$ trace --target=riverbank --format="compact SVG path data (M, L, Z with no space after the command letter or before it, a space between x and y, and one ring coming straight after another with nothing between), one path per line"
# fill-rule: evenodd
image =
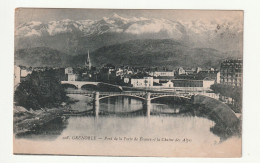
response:
M87 110L93 109L92 108L92 99L86 97L81 95L68 95L69 99L68 98L67 102L63 102L60 106L51 108L42 108L39 110L33 110L31 109L29 110L21 106L16 106L14 103L13 112L13 134L18 135L29 132L41 127L46 124L58 118L66 118L63 116L76 115L83 113ZM78 101L83 101L83 104L82 102Z
M13 131L15 135L23 133L28 132L45 124L53 120L58 117L60 117L62 116L64 112L68 111L71 108L68 106L64 106L56 108L47 109L43 109L35 111L31 110L29 111L24 108L25 107L18 106L14 106L13 121Z
M67 102L63 102L60 106L51 108L42 108L39 110L33 110L31 109L29 110L21 106L16 106L14 103L13 112L13 132L15 135L19 135L28 132L32 131L60 117L64 119L64 115L68 116L69 115L79 114L88 110L92 109L92 99L86 98L85 96L73 95L68 95L69 99ZM83 103L78 101L84 101Z

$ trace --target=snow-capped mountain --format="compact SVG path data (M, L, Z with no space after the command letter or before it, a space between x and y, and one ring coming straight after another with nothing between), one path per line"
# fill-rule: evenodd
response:
M100 47L114 44L136 39L171 39L183 42L195 47L207 47L225 50L237 50L236 48L242 47L242 25L233 20L212 20L208 22L200 20L185 22L181 20L176 21L163 19L149 18L139 17L125 18L115 14L110 17L104 17L99 20L77 20L77 21L68 19L56 21L51 21L46 23L35 21L20 24L16 29L15 34L16 48L41 47L45 46L60 50L69 54L73 54L84 53L86 49L94 50Z
M45 34L52 36L56 34L63 33L79 31L86 35L97 34L101 34L111 32L121 33L123 32L131 34L136 34L136 35L140 34L153 33L165 32L177 39L181 38L182 34L185 29L180 23L163 19L149 19L141 17L139 18L134 17L130 19L124 18L116 14L111 17L105 17L100 20L85 20L75 21L68 19L63 20L59 21L51 21L47 23L36 22L34 21L22 24L17 27L16 32L16 37L20 37L41 36Z

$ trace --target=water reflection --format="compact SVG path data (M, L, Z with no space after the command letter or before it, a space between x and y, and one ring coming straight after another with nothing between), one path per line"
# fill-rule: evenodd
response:
M136 99L122 96L118 96L120 97L115 97L107 98L100 100L100 105L101 111L114 112L129 112L143 109L143 101L141 100Z
M18 137L33 139L41 139L39 140L47 139L51 140L58 139L70 135L83 136L87 135L106 136L111 136L156 137L170 137L179 138L187 137L198 142L213 144L220 141L221 135L217 136L214 132L215 123L207 118L202 116L191 104L182 104L177 101L168 100L170 99L153 101L150 105L150 109L149 118L147 118L147 114L144 102L142 100L129 97L120 96L118 97L113 97L100 100L98 104L100 115L93 116L70 116L66 118L59 118L31 132L18 135ZM93 100L83 95L70 95L70 97L79 101L71 106L71 110L85 111L93 109L93 105L90 104ZM107 112L106 116L102 116L101 112Z

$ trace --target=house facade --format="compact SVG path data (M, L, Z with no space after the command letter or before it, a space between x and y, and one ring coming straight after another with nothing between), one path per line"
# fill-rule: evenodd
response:
M144 77L142 78L131 78L131 85L134 87L152 87L153 85L153 77Z
M236 59L238 60L227 60L221 63L220 74L220 83L223 84L235 86L242 86L242 79L243 63L241 59Z

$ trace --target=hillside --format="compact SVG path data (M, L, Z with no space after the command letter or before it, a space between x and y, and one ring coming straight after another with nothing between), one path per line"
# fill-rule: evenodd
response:
M150 39L146 40L134 40L130 41L120 44L102 47L95 51L91 55L92 59L95 65L101 65L107 63L111 63L115 65L123 65L146 66L160 66L177 67L181 66L186 67L194 67L198 66L203 67L218 67L221 60L225 59L225 55L219 51L209 48L190 48L187 46L178 42L169 39L157 40L153 40Z
M91 62L92 60L93 65L98 67L103 65L109 63L116 65L146 66L158 66L177 67L181 66L186 67L218 67L223 59L227 58L227 54L225 54L217 50L209 48L191 48L179 42L173 40L167 39L159 39L155 40L151 39L144 40L134 40L125 42L120 44L116 44L102 47L93 52L90 52ZM72 56L61 52L57 50L52 49L45 47L36 47L38 48L23 49L17 50L15 54L15 63L27 66L48 66L52 67L67 66L83 66L86 58L87 54L82 55L78 55Z
M47 47L35 47L37 48L22 49L16 50L15 53L15 63L16 65L20 65L36 67L45 67L43 66L52 67L61 67L67 65L68 61L67 60L67 54L61 52L57 50L52 49Z

